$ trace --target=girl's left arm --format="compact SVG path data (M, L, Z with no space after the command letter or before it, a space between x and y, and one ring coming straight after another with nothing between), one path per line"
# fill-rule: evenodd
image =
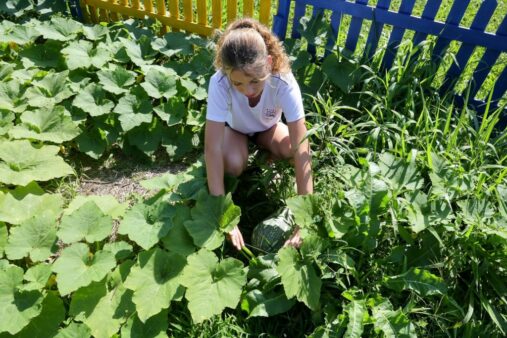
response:
M300 195L313 194L313 183L311 163L311 157L309 143L306 137L307 129L305 123L305 119L301 117L301 119L288 123L289 134L294 162L297 187L297 193Z

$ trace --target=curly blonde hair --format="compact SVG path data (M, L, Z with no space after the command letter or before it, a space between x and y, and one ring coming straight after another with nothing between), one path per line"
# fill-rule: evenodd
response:
M290 72L290 61L279 39L272 33L270 29L256 20L251 18L238 19L231 23L220 37L216 46L216 53L214 65L217 70L223 70L228 74L233 70L240 69L251 75L261 73L265 74L286 73ZM272 61L270 67L266 59L269 54Z

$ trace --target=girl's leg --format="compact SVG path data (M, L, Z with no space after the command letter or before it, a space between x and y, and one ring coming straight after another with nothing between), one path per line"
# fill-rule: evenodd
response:
M279 122L269 129L263 132L259 133L256 139L257 144L262 148L268 149L272 155L273 159L288 159L292 157L291 150L291 145L288 128L284 123Z
M231 127L226 126L224 130L223 150L224 162L224 171L228 174L235 176L239 176L247 166L248 158L248 140L247 136L230 128Z

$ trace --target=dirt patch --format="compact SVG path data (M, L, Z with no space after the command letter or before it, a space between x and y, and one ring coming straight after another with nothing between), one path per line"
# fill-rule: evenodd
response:
M105 163L99 167L82 167L80 182L77 193L83 195L113 195L120 202L131 202L138 197L146 198L154 193L144 188L140 184L141 181L168 173L176 174L185 170L189 164L177 163L169 163L144 165L127 160L115 161L113 165Z

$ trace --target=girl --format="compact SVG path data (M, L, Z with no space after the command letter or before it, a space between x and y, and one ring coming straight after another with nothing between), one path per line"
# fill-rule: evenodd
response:
M253 19L238 19L230 25L218 41L214 65L217 70L210 80L208 96L205 132L205 159L209 192L213 195L224 195L224 172L238 177L246 167L248 158L248 142L249 138L259 146L268 150L274 159L293 159L298 194L311 194L313 189L311 163L309 144L305 137L307 132L300 89L290 69L289 59L275 35L265 26ZM240 251L245 244L240 229L236 227L229 235L233 245ZM285 245L299 246L300 242L299 230L296 230ZM287 125L280 121L283 112Z

